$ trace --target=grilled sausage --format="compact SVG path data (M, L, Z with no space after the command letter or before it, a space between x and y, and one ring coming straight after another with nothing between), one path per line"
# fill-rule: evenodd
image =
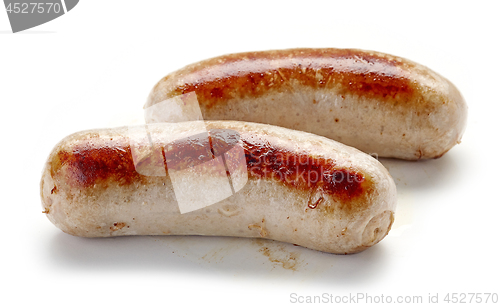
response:
M269 124L313 133L330 138L369 153L380 156L414 160L440 157L460 141L466 125L467 107L463 98L455 86L443 77L424 66L402 58L377 52L348 49L292 49L258 52L250 52L221 56L190 65L166 76L155 85L147 100L146 109L174 96L195 92L205 120L236 120Z
M287 242L322 251L341 254L359 252L377 243L388 233L393 221L396 202L396 187L387 170L374 158L353 148L326 138L299 131L264 124L224 121L207 121L202 126L197 122L151 124L146 126L83 131L66 137L54 148L47 161L42 175L41 186L42 205L49 220L66 233L87 237L101 237L135 235L195 235L259 237ZM197 208L185 207L207 199L212 199Z

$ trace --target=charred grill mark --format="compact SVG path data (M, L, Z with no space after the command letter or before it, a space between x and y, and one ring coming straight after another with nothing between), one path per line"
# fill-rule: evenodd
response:
M365 191L369 183L366 177L362 173L349 169L338 166L333 160L313 156L306 153L302 153L292 152L261 140L252 140L245 138L243 141L249 177L255 179L261 179L274 180L293 188L306 191L313 189L321 189L323 193L330 194L339 200L346 201L360 197Z
M128 138L121 137L109 138L101 138L96 135L81 140L71 148L59 151L52 160L51 167L51 174L53 178L64 167L66 171L65 178L70 185L85 188L106 180L116 181L120 185L126 185L136 181L146 180L146 176L140 175L136 170L133 160L130 145ZM173 169L183 169L195 166L213 159L215 155L220 155L232 148L239 141L239 134L235 131L224 129L213 129L209 133L195 135L166 145L156 144L157 149L162 151L164 164ZM138 163L153 163L150 158L146 157ZM55 194L58 189L54 187L51 192Z
M236 145L239 140L239 135L236 131L228 129L213 129L208 132L197 134L178 140L166 145L163 150L167 168L178 170L189 168L210 161L215 158L224 154Z
M66 169L66 179L70 185L85 188L93 185L97 182L111 179L119 183L119 185L125 185L140 180L142 176L136 172L132 158L130 146L127 142L116 140L93 138L89 138L80 142L73 147L71 151L59 151L53 160L51 172L53 178L64 166Z
M408 64L397 60L357 50L321 49L299 49L269 52L259 52L229 55L206 61L194 68L187 68L184 76L188 81L174 89L168 96L172 97L194 91L203 107L209 108L233 98L259 97L271 89L278 92L290 91L297 84L315 89L327 88L336 90L339 95L351 95L382 99L388 103L395 104L411 100L418 95L415 86L409 78Z
M164 145L158 144L159 148L164 148L164 158L170 168L178 168L191 167L202 162L213 155L220 156L235 146L242 146L245 155L247 171L250 179L257 180L261 179L272 180L296 190L309 191L313 189L320 190L325 195L329 194L341 201L349 201L360 197L369 190L372 185L371 180L362 173L356 170L339 166L336 161L319 156L314 156L304 152L291 151L277 144L265 135L255 134L248 134L242 137L235 131L224 129L214 129L210 131L210 137L203 141L199 138L189 138L177 143L168 151ZM81 188L86 188L102 183L101 187L107 188L107 181L111 181L120 185L127 185L137 182L145 182L148 177L139 174L135 168L128 139L124 137L116 137L112 139L95 137L82 139L69 150L63 150L57 153L52 162L51 174L54 178L64 167L65 171L61 174L70 186Z

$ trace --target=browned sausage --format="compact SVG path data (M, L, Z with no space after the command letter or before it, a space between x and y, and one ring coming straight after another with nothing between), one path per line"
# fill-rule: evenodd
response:
M377 52L349 49L292 49L242 53L221 56L190 65L168 75L159 81L150 93L145 107L150 107L178 95L195 92L204 118L208 120L237 120L270 124L318 134L382 157L391 157L412 160L440 157L460 141L466 125L467 107L463 98L455 86L446 79L428 68L403 58ZM150 123L155 119L147 118Z
M153 124L146 126L84 131L66 137L54 149L47 160L41 182L41 195L44 212L55 225L68 234L89 237L101 237L131 235L197 235L259 237L288 242L330 253L352 253L361 251L378 242L388 233L393 220L396 203L396 187L387 170L375 159L355 149L329 139L303 132L262 124L226 121L206 123L207 134L194 122L170 124ZM208 199L214 200L196 208L188 207Z

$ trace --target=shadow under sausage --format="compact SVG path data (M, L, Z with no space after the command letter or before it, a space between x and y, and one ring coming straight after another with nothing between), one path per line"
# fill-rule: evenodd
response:
M361 284L375 282L386 269L388 254L382 242L360 253L351 255L337 255L316 251L286 243L262 239L225 237L183 236L138 236L107 238L86 238L74 237L61 232L53 237L45 263L58 268L79 271L155 272L190 274L198 276L204 274L228 278L263 279L275 279L281 282L304 282L309 285L316 283L347 286L351 284Z
M379 160L388 170L395 182L398 189L403 191L410 190L416 192L422 190L435 189L439 189L456 184L457 178L462 178L464 170L460 166L459 160L467 159L465 157L461 157L462 153L458 151L452 151L437 159L422 160L416 161L408 161L395 159L381 158Z

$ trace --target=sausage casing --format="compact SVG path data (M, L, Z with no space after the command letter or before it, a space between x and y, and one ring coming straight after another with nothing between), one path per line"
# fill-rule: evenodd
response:
M318 134L357 148L367 153L380 156L414 160L440 157L460 141L465 129L467 113L466 103L456 87L448 80L426 67L402 58L378 52L349 49L290 49L225 55L189 65L162 78L153 88L147 100L146 108L178 95L195 92L205 120L236 120L269 124Z
M134 235L195 235L260 237L292 243L322 251L341 254L358 252L380 241L388 232L393 221L396 202L396 187L387 170L374 158L353 148L326 138L303 132L263 124L227 121L206 121L206 127L210 135L209 140L211 150L207 151L207 142L196 136L198 122L147 124L148 138L139 135L138 130L129 127L84 131L66 137L52 151L46 163L41 180L41 195L44 212L53 223L65 232L76 236L99 237ZM229 178L234 190L225 198L196 210L181 212L176 186L189 189L184 195L211 195L223 193L224 182ZM221 155L225 155L226 170L216 171L206 165ZM244 153L239 158L229 152Z

